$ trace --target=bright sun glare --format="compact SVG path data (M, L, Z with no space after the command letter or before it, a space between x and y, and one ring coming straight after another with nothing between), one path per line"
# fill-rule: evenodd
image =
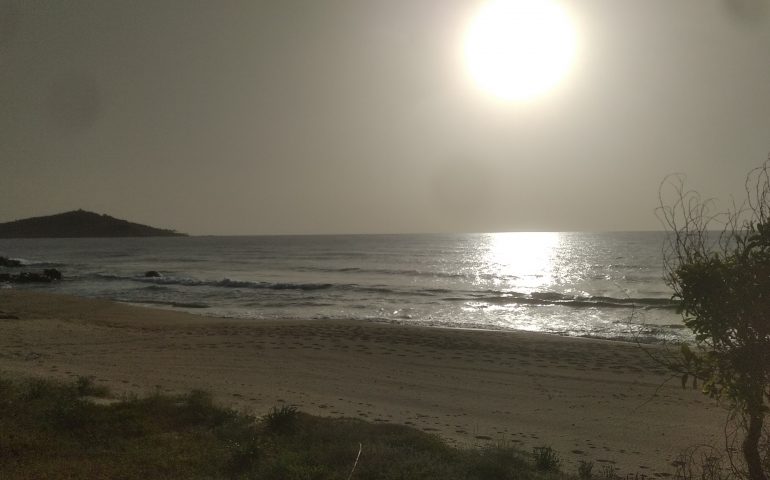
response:
M554 87L565 75L574 61L576 46L575 29L566 12L557 4L550 0L491 0L483 5L472 21L464 39L464 51L465 63L471 75L483 90L503 100L520 101L532 99Z

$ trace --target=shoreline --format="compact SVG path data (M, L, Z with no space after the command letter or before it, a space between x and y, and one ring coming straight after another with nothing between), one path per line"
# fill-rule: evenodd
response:
M672 344L669 340L652 337L650 341L642 341L623 336L607 337L596 335L573 335L556 332L527 330L511 328L496 328L479 324L473 324L466 326L455 324L425 323L383 318L314 318L312 319L288 319L290 321L306 322L310 324L314 322L347 322L381 324L393 325L408 328L414 327L419 328L439 329L501 333L547 335L575 339L583 339L622 343L624 344L656 348ZM268 318L254 318L224 315L206 312L207 307L194 307L173 304L132 302L111 299L105 301L147 309L154 309L200 316L210 319L220 319L224 321L265 323L274 322L283 323L286 319ZM657 326L665 328L687 329L684 325L663 324ZM87 299L102 300L88 297L67 294L53 293L55 295L64 295ZM640 326L651 325L653 324L638 324Z
M371 421L405 424L436 434L458 446L506 442L526 450L548 444L559 452L567 472L574 472L579 460L594 460L597 470L603 465L615 465L620 472L664 476L675 471L671 463L688 446L705 443L721 444L725 412L697 391L682 390L678 381L660 386L667 376L638 345L620 341L529 332L462 329L343 320L238 320L25 290L1 289L0 312L19 317L0 320L0 373L9 376L43 376L64 379L92 375L98 384L108 386L114 394L188 391L196 387L210 390L221 403L259 415L276 405L292 404L311 414L357 417Z

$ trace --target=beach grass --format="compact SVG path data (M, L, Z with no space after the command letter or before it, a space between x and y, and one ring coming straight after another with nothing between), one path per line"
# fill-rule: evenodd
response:
M0 478L29 479L99 478L110 479L248 479L486 479L549 480L567 478L553 461L543 463L542 450L539 465L537 456L511 447L457 448L449 446L437 437L407 426L371 423L353 418L325 418L308 415L289 405L277 406L260 418L218 406L209 393L198 390L182 395L155 394L144 397L109 398L109 392L83 376L71 385L40 379L13 381L0 378Z

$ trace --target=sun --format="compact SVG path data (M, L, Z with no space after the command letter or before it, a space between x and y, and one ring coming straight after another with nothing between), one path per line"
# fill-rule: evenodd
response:
M550 90L563 79L573 64L576 50L576 33L572 22L564 9L551 0L490 0L482 6L471 22L464 39L464 62L471 76L482 90L501 99L511 101L526 101L537 97Z

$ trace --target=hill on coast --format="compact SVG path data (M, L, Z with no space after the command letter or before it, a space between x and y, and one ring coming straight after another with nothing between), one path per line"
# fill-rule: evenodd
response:
M115 218L105 214L99 214L82 210L77 210L59 214L23 219L0 224L0 238L64 238L87 237L145 237L168 236L187 236L173 230L156 228Z

